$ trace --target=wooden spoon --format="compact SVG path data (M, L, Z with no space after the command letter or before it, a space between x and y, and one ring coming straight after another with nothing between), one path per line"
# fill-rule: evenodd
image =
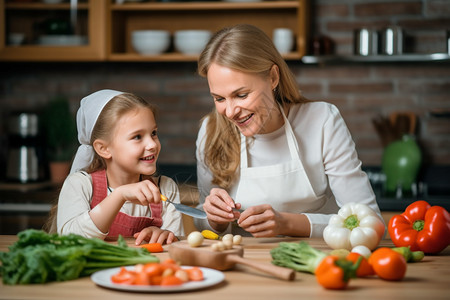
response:
M243 258L244 250L242 246L234 245L232 249L221 251L213 251L210 246L214 241L204 241L203 245L196 247L192 247L185 241L180 241L170 245L168 251L171 258L183 265L200 266L220 270L227 270L233 268L236 263L242 264L284 280L291 280L295 279L295 271L291 269L277 266L269 263L263 263L250 260Z

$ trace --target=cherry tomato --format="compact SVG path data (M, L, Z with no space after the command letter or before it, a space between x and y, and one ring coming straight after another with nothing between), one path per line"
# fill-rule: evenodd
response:
M385 280L389 280L394 281L403 279L406 273L407 267L407 263L404 257L400 254L391 249L386 247L382 247L374 251L369 258L369 263L373 268L376 274L381 278Z

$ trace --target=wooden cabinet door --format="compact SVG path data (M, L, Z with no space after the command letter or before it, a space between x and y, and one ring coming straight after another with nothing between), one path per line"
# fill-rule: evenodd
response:
M71 12L69 3L53 4L47 4L40 2L34 2L10 1L0 0L0 61L93 61L104 60L106 56L106 35L105 18L106 14L105 9L107 0L91 0L79 1L77 8L77 25L74 31L77 36L87 39L86 43L77 43L73 44L73 37L65 35L51 36L42 34L39 30L39 25L46 20L53 18L62 18L69 19ZM23 44L19 45L11 45L8 38L9 34L15 32L20 32L25 33L26 38ZM53 40L59 38L55 43L52 41L48 42L49 39Z

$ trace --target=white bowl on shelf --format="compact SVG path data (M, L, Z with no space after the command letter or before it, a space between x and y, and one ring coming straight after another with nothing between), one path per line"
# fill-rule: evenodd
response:
M180 30L175 32L174 39L174 45L177 51L187 55L193 55L200 54L210 39L212 35L211 31L207 30Z
M145 55L155 55L160 54L168 50L170 43L170 35L169 31L163 30L137 30L132 32L132 45L135 50L140 54Z
M22 44L24 42L25 38L25 34L23 33L9 33L8 36L8 41L9 45L18 46Z

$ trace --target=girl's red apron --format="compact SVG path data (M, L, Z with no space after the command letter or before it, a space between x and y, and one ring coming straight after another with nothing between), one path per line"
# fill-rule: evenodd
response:
M151 217L139 217L131 216L119 211L112 224L109 230L108 237L117 237L119 234L125 237L133 236L137 232L139 232L145 228L151 226L162 227L162 204L160 203L156 204L150 203ZM92 178L93 188L93 194L91 204L91 210L104 199L107 197L107 184L106 171L102 170L90 174Z

